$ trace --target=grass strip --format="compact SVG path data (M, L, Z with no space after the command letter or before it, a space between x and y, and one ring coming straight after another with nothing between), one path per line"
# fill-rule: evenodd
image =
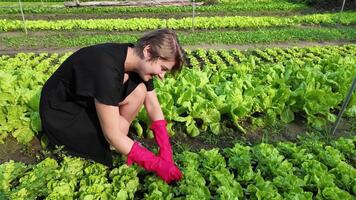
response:
M183 46L184 45L215 44L252 44L278 42L307 41L331 41L344 40L351 41L356 40L356 27L328 27L310 28L290 27L288 28L268 28L255 30L241 31L198 31L194 32L180 31L176 31ZM48 32L50 33L40 34L29 36L13 36L1 37L1 42L4 49L41 48L59 48L84 46L107 42L135 42L143 33L139 32L129 33L102 32L104 33L96 32L92 33L80 32L72 32L68 33L64 32Z

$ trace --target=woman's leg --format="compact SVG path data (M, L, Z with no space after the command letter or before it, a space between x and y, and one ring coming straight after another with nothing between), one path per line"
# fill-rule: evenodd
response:
M121 131L119 131L123 134L121 138L123 144L121 149L115 149L110 143L110 149L118 151L123 154L126 155L128 154L134 142L132 139L127 136L131 124L143 104L147 91L146 86L142 83L138 85L137 85L135 89L121 102L119 104L119 112L121 116L122 117L120 121L119 120ZM123 83L125 84L128 80L129 79L129 75L130 74L126 73L124 75L124 79Z
M126 135L128 135L128 133L130 125L135 117L138 113L140 109L143 104L147 91L146 86L142 83L141 82L124 100L124 101L119 104L119 112L121 116L120 125L122 135L121 140L122 146L121 144L121 149L117 149L116 150L125 155L129 153L134 141ZM111 151L116 149L112 146L110 147Z
M124 101L119 104L119 109L120 115L126 119L125 122L124 127L128 129L130 125L134 119L137 115L141 108L145 99L147 92L146 86L142 83L140 83L124 100Z

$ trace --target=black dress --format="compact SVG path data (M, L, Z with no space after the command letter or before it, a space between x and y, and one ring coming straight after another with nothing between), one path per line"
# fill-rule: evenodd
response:
M104 137L97 115L94 102L94 98L104 104L116 106L122 101L135 89L138 84L143 82L137 73L131 72L127 82L123 85L124 73L124 64L129 46L134 46L131 44L106 43L87 47L80 49L67 58L47 81L44 85L41 93L40 104L40 114L42 125L42 134L45 134L49 140L49 147L64 145L65 149L70 155L82 157L96 161L111 167L112 165L112 155L109 144ZM153 82L152 79L145 83L148 91L153 90Z

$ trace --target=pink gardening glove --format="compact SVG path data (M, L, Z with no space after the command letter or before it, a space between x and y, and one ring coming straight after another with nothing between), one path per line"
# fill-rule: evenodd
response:
M162 159L163 158L155 156L152 152L151 152L145 148L139 143L135 142L130 151L127 157L127 165L131 165L132 163L136 163L140 166L149 171L153 171L167 183L169 183L176 180L180 180L182 178L182 174L178 167L174 165L174 164Z
M170 144L168 132L166 127L167 123L166 120L156 120L158 121L154 121L151 125L150 128L153 132L154 136L156 142L160 148L159 151L159 156L163 159L172 163L174 163L173 159L172 150L171 144Z

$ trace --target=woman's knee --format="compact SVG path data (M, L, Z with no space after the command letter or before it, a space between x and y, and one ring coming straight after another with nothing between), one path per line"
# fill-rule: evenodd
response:
M118 105L135 104L142 104L145 98L147 93L147 89L145 85L142 83L141 83L124 99L125 100Z
M144 100L147 94L147 89L144 83L140 83L135 89L133 92L134 93L134 97L138 99L137 100L143 103Z

